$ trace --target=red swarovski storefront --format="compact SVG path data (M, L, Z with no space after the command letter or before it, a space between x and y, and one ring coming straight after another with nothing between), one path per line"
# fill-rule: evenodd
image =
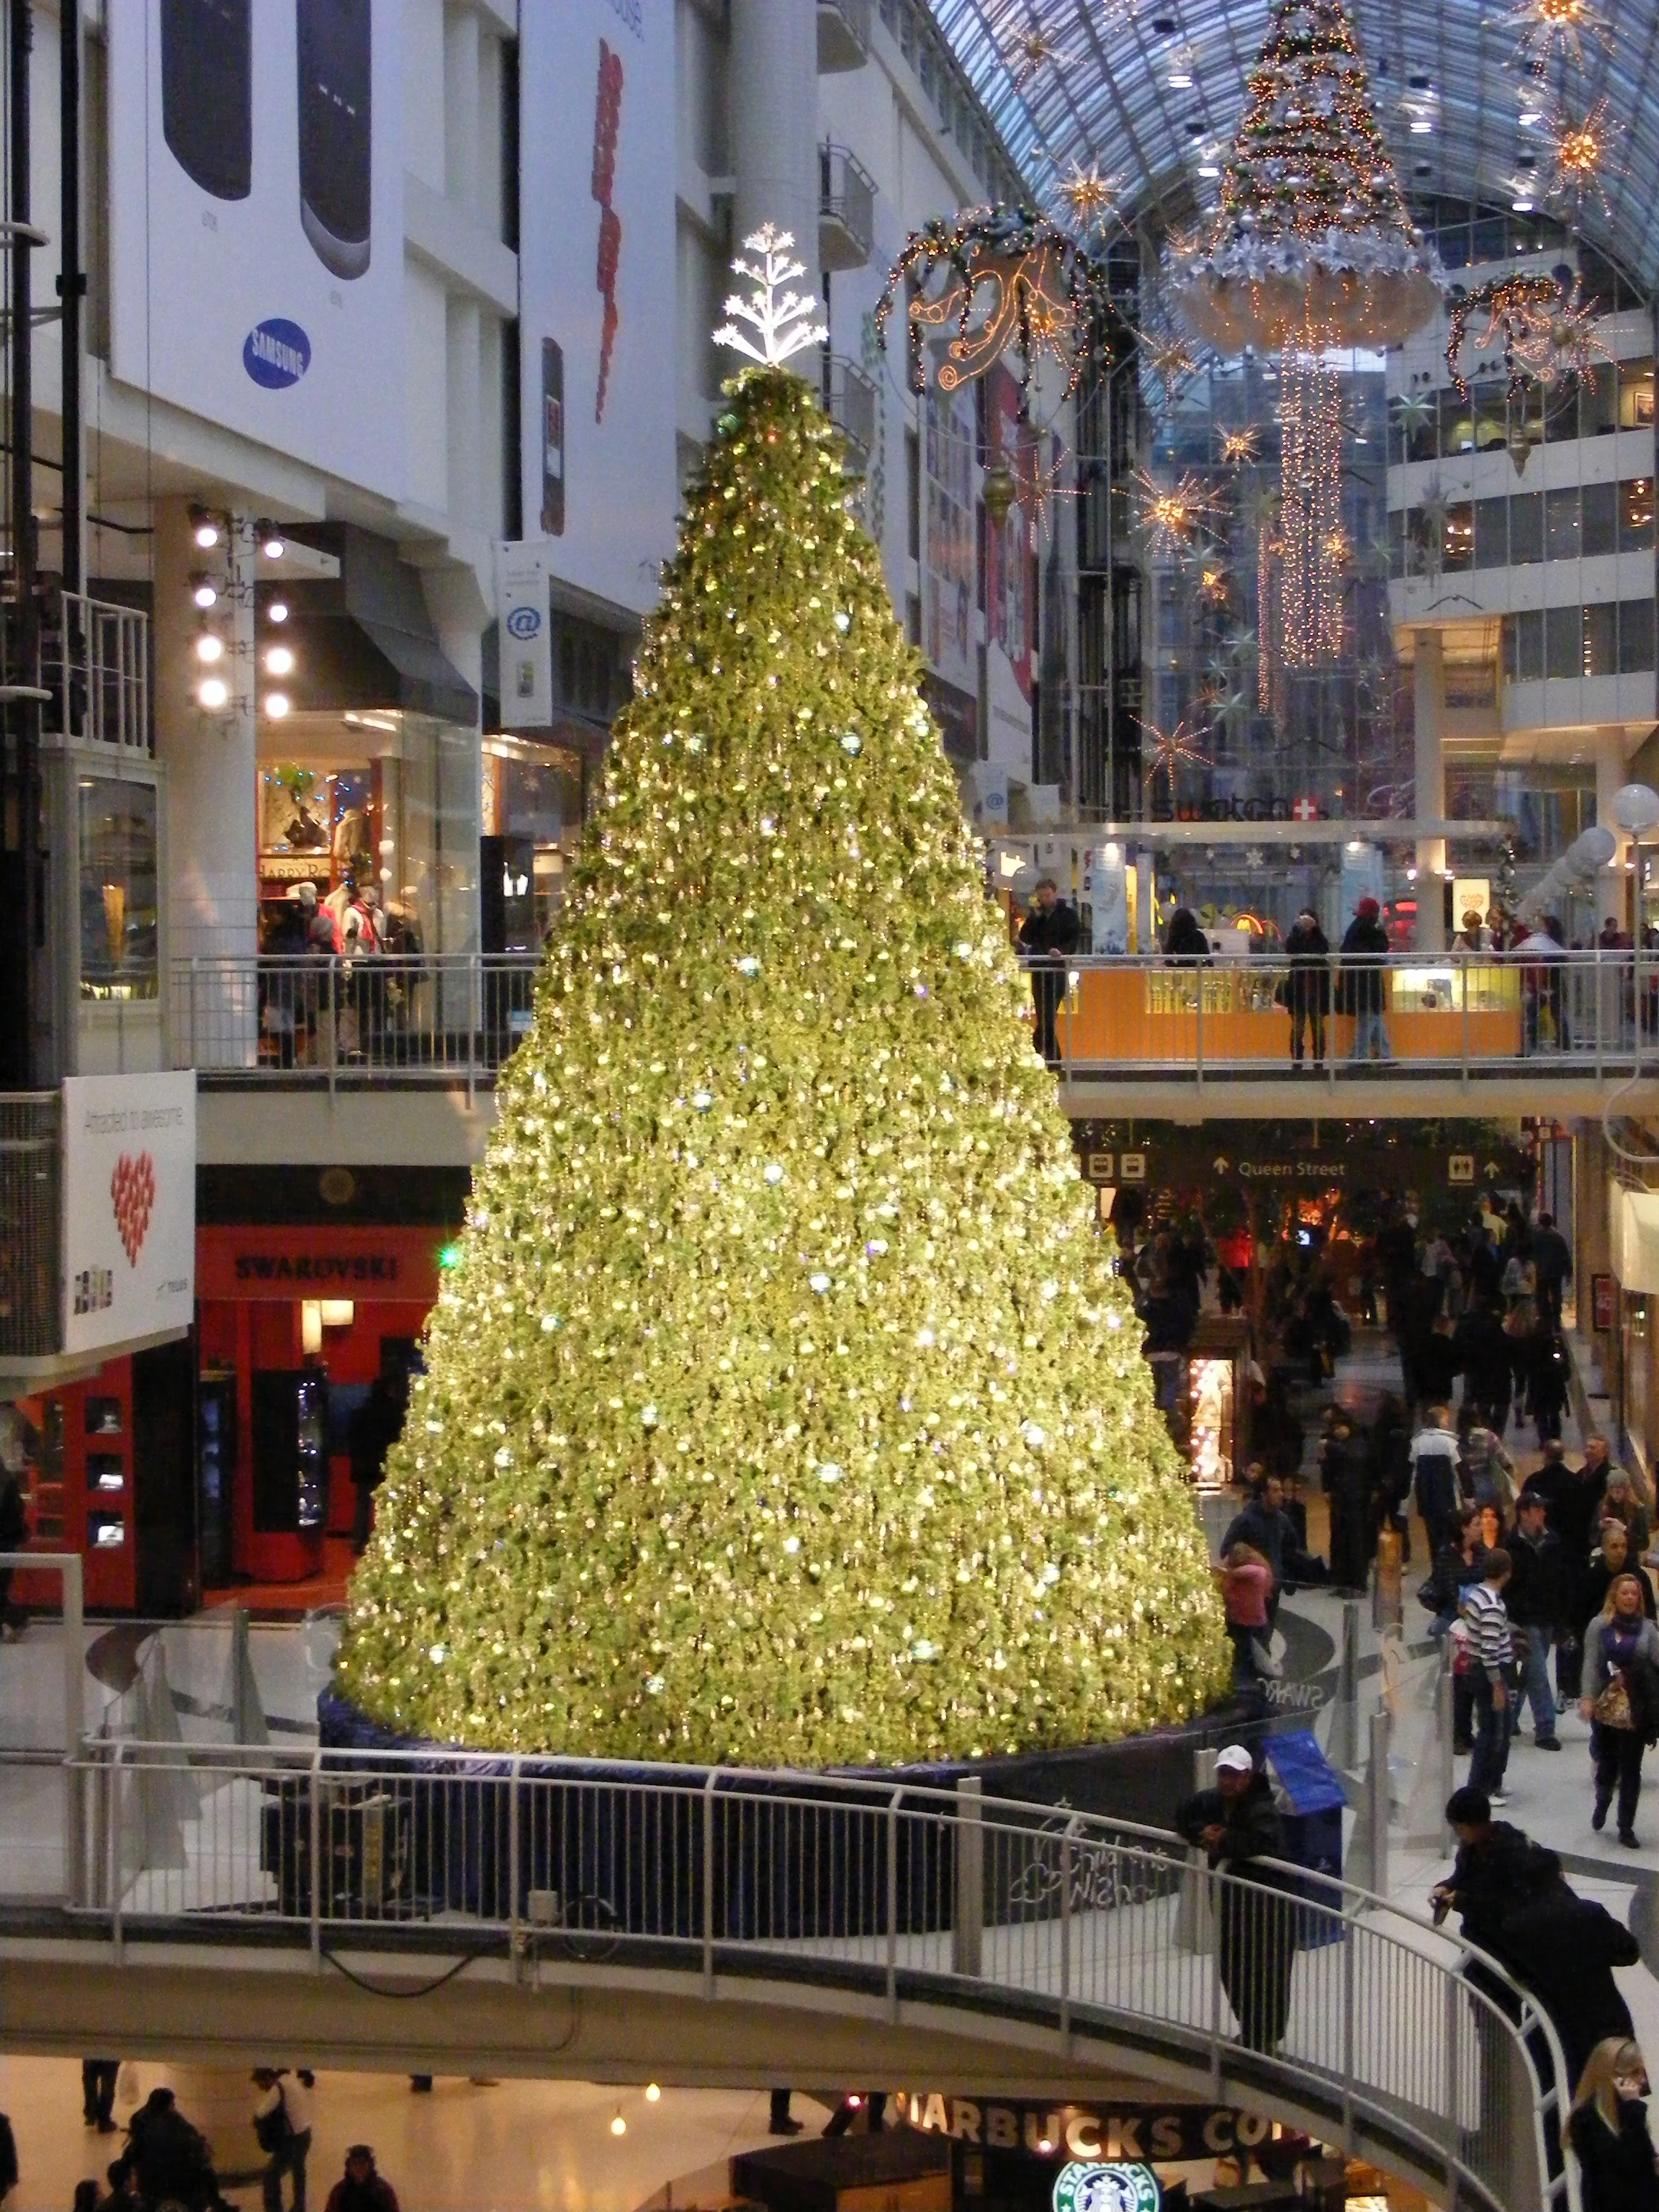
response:
M344 1224L214 1225L198 1229L197 1266L203 1585L240 1580L295 1583L322 1571L326 1537L350 1534L356 1499L349 1456L350 1425L381 1369L384 1347L411 1354L437 1293L441 1254L450 1239L440 1227Z

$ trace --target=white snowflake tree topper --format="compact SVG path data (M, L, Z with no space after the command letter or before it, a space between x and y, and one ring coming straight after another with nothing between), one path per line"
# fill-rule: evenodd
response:
M758 344L731 322L714 331L714 339L766 366L781 366L797 353L829 339L828 325L811 319L820 307L816 296L787 289L805 274L804 264L792 258L793 234L778 231L769 222L744 240L745 252L760 257L758 264L738 258L731 264L735 273L750 280L754 289L747 297L733 293L724 301L726 313L749 324L758 336Z

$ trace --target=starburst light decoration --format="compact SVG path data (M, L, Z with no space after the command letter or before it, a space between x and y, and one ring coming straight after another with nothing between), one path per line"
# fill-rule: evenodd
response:
M1118 174L1103 173L1093 161L1085 166L1075 161L1069 174L1054 189L1071 228L1083 235L1095 230L1104 231L1121 205L1124 179Z
M1185 720L1167 733L1154 723L1142 722L1142 783L1150 794L1158 776L1164 777L1170 811L1174 811L1178 775L1182 767L1206 768L1212 763L1197 747L1197 731Z
M1214 508L1214 495L1199 477L1188 471L1172 482L1163 482L1144 469L1136 471L1132 480L1139 505L1138 523L1153 555L1180 555L1190 548Z
M1579 118L1562 112L1545 120L1544 133L1553 162L1545 196L1581 207L1587 194L1600 198L1604 211L1611 212L1606 188L1606 174L1612 148L1619 134L1619 126L1612 120L1610 101L1604 97L1586 114Z
M1236 468L1249 465L1257 459L1260 448L1260 431L1255 425L1240 429L1223 432L1221 444L1221 457L1224 465Z
M1582 67L1587 43L1611 49L1612 29L1591 0L1522 0L1509 9L1505 21L1516 32L1518 50L1540 76L1543 73L1553 54L1570 55Z
M1066 66L1072 57L1052 32L1030 8L1012 12L993 29L995 39L1016 88L1024 90L1046 69Z
M729 381L608 752L600 799L550 939L529 1031L500 1074L495 1123L428 1331L403 1435L390 1452L369 1549L353 1577L335 1686L362 1712L399 1735L496 1753L802 1768L896 1765L1109 1740L1186 1717L1224 1692L1231 1663L1201 1528L1051 1075L1032 1050L1030 982L1018 969L881 565L848 503L839 435L799 374L757 364Z
M757 344L730 321L714 331L714 340L764 366L781 366L798 353L828 340L828 324L813 320L820 305L813 295L800 295L789 288L805 273L804 264L793 258L793 236L768 223L745 239L745 250L759 258L756 264L738 258L731 264L734 273L749 279L754 288L749 295L732 294L725 301L726 314L745 321L757 334Z

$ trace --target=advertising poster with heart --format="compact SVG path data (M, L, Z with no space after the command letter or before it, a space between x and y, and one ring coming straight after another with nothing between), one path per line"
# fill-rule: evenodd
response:
M64 1085L64 1345L71 1352L144 1341L190 1326L194 1308L196 1103L194 1075L182 1073L70 1078Z

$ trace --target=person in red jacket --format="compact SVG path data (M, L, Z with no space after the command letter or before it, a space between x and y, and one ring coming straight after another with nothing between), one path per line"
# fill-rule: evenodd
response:
M334 2185L327 2201L326 2212L400 2212L398 2200L390 2184L378 2173L372 2148L365 2144L355 2144L347 2152L343 2176Z

